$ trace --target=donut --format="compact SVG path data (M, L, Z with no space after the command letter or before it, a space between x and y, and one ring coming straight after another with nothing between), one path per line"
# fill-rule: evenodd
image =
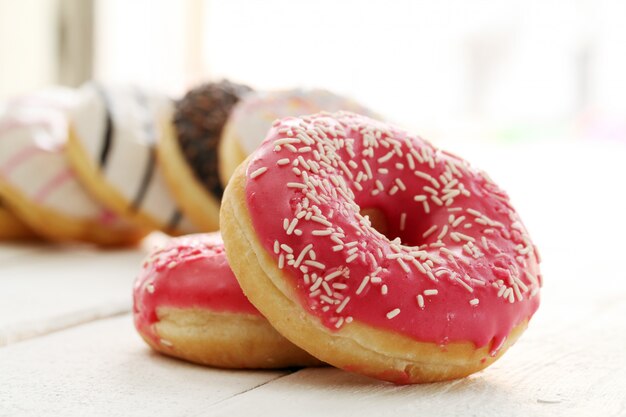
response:
M274 120L278 118L316 113L322 111L336 112L342 110L350 111L374 117L379 117L375 113L352 100L323 89L290 89L271 92L262 92L246 96L235 106L225 126L223 137L219 147L219 169L220 177L224 186L228 183L234 171L261 143Z
M70 129L67 154L79 177L90 192L117 214L144 228L152 230L157 229L172 234L190 233L197 230L179 209L166 185L157 161L156 144L162 135L161 120L171 118L172 104L169 99L161 95L136 88L119 88L107 87L90 81L79 89L77 101L70 111Z
M243 294L227 262L221 237L218 233L191 235L172 239L148 256L134 285L134 305L133 310L135 327L144 340L155 350L161 353L196 363L218 367L233 368L276 368L299 366L320 365L318 361L280 336L251 304Z
M158 145L158 157L163 169L164 176L183 212L186 213L199 230L207 232L217 230L219 226L219 209L223 191L218 172L218 149L223 127L232 108L243 96L251 91L249 87L225 81L204 84L191 90L180 100L176 102L173 123L166 123L163 136Z
M68 131L68 121L67 112L76 98L75 91L59 87L49 89L14 99L6 104L0 116L0 194L9 208L37 234L54 241L81 241L105 245L125 245L135 243L145 235L145 231L120 218L94 199L79 182L64 153Z
M230 264L246 296L281 334L317 358L337 367L395 383L419 383L459 378L485 368L501 356L523 332L539 304L540 273L538 253L506 193L487 176L462 159L396 127L362 116L342 112L276 120L262 145L239 168L226 189L221 212L221 228Z
M35 238L34 232L8 209L3 204L0 199L0 240L18 240Z

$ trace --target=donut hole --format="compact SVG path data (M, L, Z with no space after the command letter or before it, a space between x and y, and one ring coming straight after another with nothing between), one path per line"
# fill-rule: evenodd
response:
M377 208L363 208L360 210L360 214L365 217L366 215L369 219L372 225L376 230L390 239L392 239L395 237L389 236L389 223L386 215L381 209Z
M382 208L376 207L360 208L360 215L368 217L373 228L386 237L391 241L395 239L399 238L402 245L409 246L419 246L424 243L424 239L421 237L421 233L415 233L414 231L428 228L427 224L415 224L427 219L422 219L412 218L407 216L404 221L404 229L400 226L402 222L400 216L388 213Z

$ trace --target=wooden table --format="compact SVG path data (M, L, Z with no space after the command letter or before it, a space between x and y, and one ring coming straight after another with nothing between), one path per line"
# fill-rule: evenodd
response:
M622 265L626 256L626 201L623 182L626 178L626 146L615 143L556 143L512 145L481 151L471 144L457 146L457 151L487 170L510 194L542 252L545 283L542 293L542 305L523 337L501 360L483 372L458 381L417 386L394 386L331 368L265 372L220 370L191 365L152 353L134 331L130 314L131 286L144 252L140 249L102 252L85 246L0 245L0 416L166 416L201 415L219 416L256 415L290 416L310 415L411 416L425 415L492 416L626 416L626 273Z

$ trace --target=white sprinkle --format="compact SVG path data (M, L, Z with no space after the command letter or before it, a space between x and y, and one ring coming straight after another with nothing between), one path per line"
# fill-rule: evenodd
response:
M456 275L454 276L454 280L460 284L469 292L473 292L473 288L471 287L464 281Z
M253 179L261 175L265 172L267 171L267 167L261 167L254 171L250 174L250 178Z
M365 276L362 281L357 290L356 289L356 294L359 295L360 295L370 281L370 276Z
M285 259L284 254L281 253L279 256L278 264L278 268L281 269L285 268L284 267L284 263Z
M369 179L373 179L373 176L371 168L368 162L364 159L362 159L362 163L369 178Z
M286 231L287 235L291 235L293 232L298 222L298 220L297 218L293 218L288 227Z
M382 157L378 158L378 162L381 163L382 163L386 162L392 158L395 152L393 151L391 151Z
M415 169L415 164L412 156L409 152L407 155L406 153L408 164L410 169L413 170Z
M426 231L422 234L423 239L424 238L426 238L430 235L435 232L438 227L437 225L433 225Z
M435 295L439 294L437 289L426 289L428 290L424 290L423 294L426 296Z
M290 163L290 160L287 158L283 158L277 161L277 165L282 166L282 165L286 165Z
M465 216L460 216L460 217L453 221L452 226L455 227L459 226L465 219Z
M313 244L307 244L309 245L305 246L300 253L297 258L293 266L297 268L303 260L307 253L307 252L313 248Z
M328 227L332 227L332 223L331 223L322 217L315 215L311 217L311 220L315 221L324 225Z
M325 281L329 281L343 274L343 270L339 269L331 273L324 277L324 279Z
M405 228L406 224L406 220L407 214L404 212L403 212L400 217L400 229L402 232Z
M425 213L428 214L430 213L430 207L428 201L424 201L422 202L423 204Z
M295 188L306 189L307 187L305 184L293 182L288 182L287 185L288 188Z
M425 191L435 196L438 194L437 190L433 189L433 188L428 186L424 186L423 189Z
M395 181L398 186L402 191L406 191L407 188L400 178L396 178Z
M153 283L147 283L145 287L148 293L153 294L155 290Z
M436 196L432 194L431 199L434 202L439 206L441 206L443 205L443 201Z
M447 234L448 230L448 225L444 225L441 231L437 237L437 239L438 241L442 239Z
M417 195L415 196L414 197L414 201L420 202L421 201L423 202L427 200L427 196L423 195Z
M386 314L387 319L392 319L398 315L402 311L398 308L396 308L390 311Z
M312 231L312 235L321 236L325 236L330 235L334 232L333 231L332 229L326 229L322 230L314 230Z
M347 296L336 309L336 313L341 313L344 309L350 300L350 296Z
M292 252L293 254L293 250L289 245L283 244L281 244L280 247L281 248L286 252L291 254Z
M410 272L410 270L406 263L400 258L398 258L397 261L405 272L408 273Z
M479 304L479 299L477 298L473 298L475 299L471 299L469 302L470 305L475 306Z
M423 309L425 305L424 303L424 299L422 295L420 294L415 298L417 298L417 302L419 307Z
M358 253L355 253L351 255L346 259L346 263L349 263L356 259L359 255Z
M381 293L382 295L386 295L388 293L388 289L387 285L383 284L381 287Z
M324 270L326 267L325 265L317 261L311 260L305 260L303 263L309 266L310 266Z
M276 241L275 239L273 250L274 248L274 253L277 254L280 252L280 244L277 239Z

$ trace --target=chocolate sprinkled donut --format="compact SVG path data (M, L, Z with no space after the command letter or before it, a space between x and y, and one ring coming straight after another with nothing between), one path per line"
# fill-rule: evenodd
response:
M223 191L218 172L218 147L223 127L233 106L246 94L252 91L250 87L224 80L217 83L207 83L191 90L180 100L176 104L174 122L180 147L187 162L196 177L205 188L220 201Z

